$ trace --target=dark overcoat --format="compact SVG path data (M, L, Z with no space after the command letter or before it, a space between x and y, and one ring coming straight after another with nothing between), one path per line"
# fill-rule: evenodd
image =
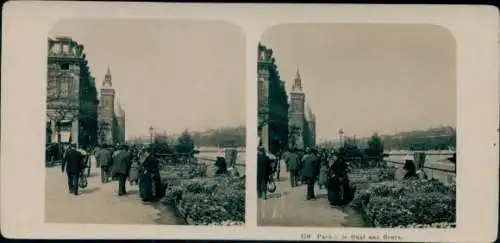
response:
M119 174L126 175L128 176L131 166L131 155L128 151L122 150L120 150L116 155L113 160L114 165L113 166L113 174L115 175Z
M295 171L299 169L300 162L300 158L298 154L293 152L291 152L287 154L285 158L286 159L286 163L289 171Z
M319 172L319 166L320 168L319 160L315 155L311 154L306 154L303 159L303 163L302 174L303 177L312 178L316 178Z
M69 149L65 155L62 165L62 171L66 170L67 174L77 174L81 172L85 167L83 156L81 153L74 149Z

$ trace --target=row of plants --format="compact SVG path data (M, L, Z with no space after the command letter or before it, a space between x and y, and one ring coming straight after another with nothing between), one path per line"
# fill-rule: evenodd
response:
M201 177L207 177L207 170L208 166L204 164L192 164L165 164L160 172L160 176L165 183L169 185L174 185L179 183L183 180L191 179Z
M445 185L439 181L434 179L427 180L423 179L399 180L394 180L395 169L389 167L385 169L378 168L353 171L351 175L353 185L357 188L356 195L350 205L361 212L367 223L372 226L379 227L416 228L454 228L456 219L456 188L455 184Z
M197 225L220 225L224 226L243 225L245 220L245 182L243 178L225 176L207 177L207 166L187 164L171 166L162 172L161 177L168 184L166 195L161 202L175 208L178 213L188 224Z

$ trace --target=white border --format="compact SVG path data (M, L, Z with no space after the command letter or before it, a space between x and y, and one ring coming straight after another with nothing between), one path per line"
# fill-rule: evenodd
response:
M9 238L125 238L172 239L196 238L201 239L230 239L301 240L301 233L310 233L314 238L316 234L330 234L335 237L329 240L342 240L341 236L356 233L375 235L389 234L402 237L402 241L445 241L462 242L491 241L496 238L498 198L498 148L494 147L499 141L496 131L499 123L498 46L498 12L494 7L480 6L427 6L407 5L403 6L373 5L259 5L135 3L45 2L9 1L3 7L2 80L2 108L1 199L2 233ZM457 183L458 197L457 230L416 230L333 228L328 229L256 227L256 193L253 189L255 180L252 176L247 176L247 221L245 227L214 228L202 227L178 226L44 224L44 195L43 138L44 124L45 114L46 43L49 31L58 21L67 18L143 18L225 20L236 24L243 28L247 42L247 144L256 144L256 97L256 47L261 34L269 27L283 23L425 23L439 25L447 29L454 35L457 45L457 99L458 153L460 164L458 168ZM256 170L252 164L255 159L256 148L247 145L247 174L254 175Z

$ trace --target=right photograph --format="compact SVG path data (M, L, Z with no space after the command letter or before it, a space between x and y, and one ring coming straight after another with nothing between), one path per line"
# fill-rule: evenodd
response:
M258 143L257 165L258 225L289 227L361 227L384 228L455 228L456 216L456 79L456 44L453 34L443 27L427 24L319 24L306 23L277 25L270 28L262 35L258 48Z

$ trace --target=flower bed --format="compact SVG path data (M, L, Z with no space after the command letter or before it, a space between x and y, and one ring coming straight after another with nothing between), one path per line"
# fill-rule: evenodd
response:
M349 176L350 182L358 188L363 188L368 186L373 183L381 182L386 181L390 181L395 179L396 168L392 167L386 167L382 168L358 169L353 169Z
M183 180L191 179L195 178L206 177L207 175L207 165L199 164L175 164L171 165L165 165L160 172L160 176L163 182L170 186L179 184Z
M436 180L407 180L399 181L389 180L378 182L374 179L368 183L364 183L360 180L352 184L358 184L369 185L357 190L355 197L351 204L356 209L362 212L366 222L373 226L378 227L443 228L450 228L455 227L456 204L455 185L449 185L447 186Z
M188 224L199 225L221 225L225 226L232 225L243 225L245 220L245 181L240 178L225 177L205 178L196 178L183 180L178 184L167 187L167 195L162 202L175 207L180 215L186 220Z

